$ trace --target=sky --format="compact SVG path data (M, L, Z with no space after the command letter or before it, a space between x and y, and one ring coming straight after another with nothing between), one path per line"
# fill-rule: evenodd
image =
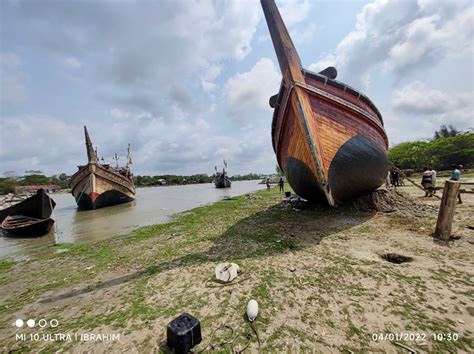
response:
M134 174L146 175L212 173L226 158L230 175L250 173L271 173L275 171L276 159L271 144L272 109L268 105L268 98L278 92L281 75L259 1L243 0L167 0L147 1L45 0L41 1L1 0L0 5L0 175L11 170L21 176L26 170L39 170L49 175L75 172L78 165L87 162L82 126L86 125L100 156L108 160L116 153L124 164L127 144L131 143ZM430 138L441 124L451 124L464 130L474 127L474 1L413 0L393 1L353 1L279 0L277 4L305 67L316 72L332 65L338 69L338 79L360 90L371 98L382 114L391 146L404 141Z

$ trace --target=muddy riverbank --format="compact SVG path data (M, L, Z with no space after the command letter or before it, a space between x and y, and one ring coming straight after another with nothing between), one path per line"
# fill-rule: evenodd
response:
M9 350L48 350L149 352L160 347L165 351L166 324L182 312L189 312L202 321L203 342L197 349L204 349L214 329L224 323L233 328L238 337L233 344L235 348L246 344L245 333L252 333L243 317L248 299L253 298L259 302L260 312L255 324L263 349L270 352L293 351L341 352L345 350L397 352L403 350L393 342L398 342L421 351L473 351L474 306L472 281L474 276L473 243L474 195L464 194L464 203L457 208L453 230L457 239L447 247L434 241L431 235L434 229L438 200L424 198L421 191L411 186L398 188L410 203L400 205L401 212L380 212L322 208L302 210L289 205L275 188L224 200L176 215L168 223L141 228L127 235L92 243L59 245L64 252L19 263L1 261L0 298L1 307L0 346ZM237 262L243 270L240 282L228 287L220 287L211 281L215 265L223 260ZM17 340L15 334L49 334L119 334L119 340L86 341L81 337L69 340ZM58 319L56 328L16 328L14 322L18 319ZM217 331L212 341L216 349L230 350L229 345L220 345L229 335L224 331ZM399 264L386 261L388 252L408 257L412 260ZM258 343L253 336L250 348L256 351ZM419 204L412 213L405 205Z

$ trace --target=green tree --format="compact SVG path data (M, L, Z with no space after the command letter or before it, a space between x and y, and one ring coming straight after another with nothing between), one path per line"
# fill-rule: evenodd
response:
M452 136L443 137L429 141L418 141L402 143L395 146L390 149L388 154L389 160L397 166L403 169L414 169L419 171L425 166L429 166L439 170L443 170L450 169L452 164L460 164L466 166L472 166L474 163L474 132L466 132Z
M444 138L457 136L458 135L462 133L456 129L453 125L451 125L445 126L447 125L442 125L439 130L435 131L434 138L435 139L439 139Z
M17 184L17 182L12 178L0 178L0 194L4 194L13 193Z

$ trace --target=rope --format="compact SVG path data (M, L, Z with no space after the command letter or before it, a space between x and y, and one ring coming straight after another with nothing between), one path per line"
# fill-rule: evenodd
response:
M83 189L82 189L78 199L77 198L77 203L79 203L79 201L80 201L84 191L88 186L90 182L90 180L88 180Z
M205 282L205 286L209 288L221 288L238 284L243 282L251 278L252 277L248 276L246 277L241 279L237 281L231 282L222 283L217 281L213 279L209 279Z
M206 346L201 350L196 352L196 354L200 354L205 352L209 348L213 351L217 346L221 346L229 344L231 348L231 353L236 354L240 354L244 352L244 351L248 349L251 343L252 335L251 333L243 333L247 341L242 349L236 350L234 346L236 340L239 336L234 334L234 330L231 326L226 324L222 324L214 329L211 334L210 338ZM212 345L212 340L216 332L221 329L226 329L230 331L230 335L228 339L216 344ZM258 343L258 352L261 346L259 337L257 332L254 327L252 322L249 322L252 329L257 339Z

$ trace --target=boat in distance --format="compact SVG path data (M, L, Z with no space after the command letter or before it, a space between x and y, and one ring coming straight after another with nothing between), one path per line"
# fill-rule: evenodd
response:
M279 12L274 0L260 0L283 77L279 93L270 98L270 106L274 109L272 125L272 142L279 166L284 172L290 185L297 195L307 200L326 203L335 206L362 194L371 192L383 184L388 168L387 150L388 142L381 114L368 97L340 81L335 80L337 73L336 68L330 67L318 73L303 69L300 59Z
M231 186L231 181L228 177L227 172L225 169L227 167L227 163L224 159L224 166L222 172L218 172L217 167L216 165L215 168L215 176L214 183L216 188L230 188Z
M112 167L106 163L99 163L96 152L94 149L86 127L84 127L86 146L88 159L88 163L85 165L78 166L78 171L71 177L69 185L77 204L80 209L96 209L130 202L135 200L135 188L132 175L129 166L131 164L130 153L130 144L128 150L127 163L125 167Z
M49 232L54 223L54 219L50 218L56 204L52 198L50 198L44 189L39 189L36 194L14 205L0 211L0 221L2 230L3 230L9 234L17 236L41 236Z

